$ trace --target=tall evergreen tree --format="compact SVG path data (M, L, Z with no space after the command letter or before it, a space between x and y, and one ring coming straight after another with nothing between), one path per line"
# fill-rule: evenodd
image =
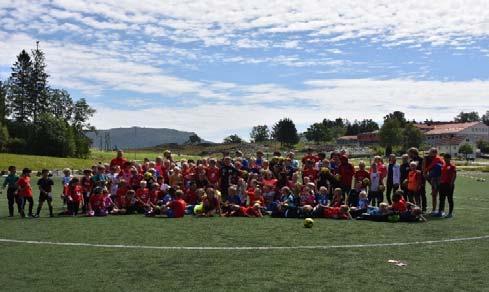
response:
M48 112L49 103L49 94L47 84L47 80L49 76L46 72L46 66L44 52L39 49L39 42L37 42L37 46L35 50L32 50L32 69L30 79L31 83L29 87L29 107L31 107L32 119L35 123L38 120L39 116L43 114Z
M28 53L23 49L22 52L17 56L17 60L12 67L12 72L9 81L9 92L7 100L7 104L11 112L13 118L16 122L25 123L30 121L32 107L29 104L29 95L31 84L32 62Z
M4 123L8 115L7 98L7 87L5 83L1 81L0 82L0 123Z

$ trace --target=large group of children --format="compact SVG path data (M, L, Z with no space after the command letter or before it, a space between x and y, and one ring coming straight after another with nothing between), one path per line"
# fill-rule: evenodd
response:
M357 169L350 161L346 151L334 152L328 155L309 150L299 163L292 151L284 156L276 151L268 161L260 150L255 157L245 157L239 150L232 156L225 152L222 159L211 159L174 161L170 150L153 161L146 159L141 163L126 160L122 151L108 164L100 163L83 171L83 176L75 176L70 169L64 169L62 198L64 209L58 216L99 216L131 214L139 213L148 216L163 216L175 218L191 215L207 217L220 216L262 217L266 215L285 218L308 218L359 219L379 221L424 221L427 206L426 183L431 186L432 206L432 216L453 217L453 195L456 176L456 169L448 154L440 156L434 147L427 156L421 157L417 148L411 148L399 164L395 155L390 155L386 164L380 156L374 157L368 168L365 162L359 162ZM39 194L37 212L33 213L33 191L30 180L31 170L26 168L19 177L15 167L11 166L2 186L7 189L9 216L14 216L15 203L21 217L38 217L46 201L50 216L54 216L52 203L54 183L48 169L41 170L37 183ZM445 199L450 203L448 213L444 215ZM437 209L437 197L440 203Z

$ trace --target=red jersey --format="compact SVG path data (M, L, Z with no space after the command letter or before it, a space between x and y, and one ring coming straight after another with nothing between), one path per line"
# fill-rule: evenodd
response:
M156 204L160 196L161 192L160 190L150 190L149 194L150 200L150 201L152 204Z
M186 204L184 200L180 199L174 199L176 200L172 200L168 205L168 206L173 212L172 217L175 218L180 218L184 216L185 214Z
M275 188L276 185L278 181L278 180L273 178L271 179L263 179L263 185L268 185L274 188Z
M407 208L406 203L404 199L402 199L397 202L393 202L392 206L392 210L396 212L403 213L407 211Z
M220 169L216 167L210 167L206 169L206 175L208 180L210 184L215 185L219 182Z
M196 192L192 190L188 189L186 192L185 197L184 199L187 204L192 205L196 205L198 202L198 198Z
M342 185L346 187L351 188L352 181L353 177L355 174L355 170L353 165L349 163L347 164L341 164L339 167L339 168L338 172L341 177L341 181Z
M369 172L368 172L365 170L358 170L357 172L356 170L354 177L356 182L364 182L362 181L366 178L370 179L370 177Z
M302 161L303 164L305 164L307 160L310 160L314 162L315 163L319 161L319 157L314 155L307 155L303 157L301 161Z
M380 174L381 180L386 177L387 173L387 167L382 163L378 163L377 166L377 172Z
M92 177L89 177L83 176L80 181L81 186L82 188L82 192L86 193L90 193L93 187L93 182L91 178Z
M130 178L129 183L130 186L133 187L139 187L141 180L143 180L143 177L142 176L138 174L139 175L134 175Z
M408 191L415 192L416 192L420 189L422 182L422 175L420 171L418 170L412 171L411 169L408 174Z
M328 207L330 208L326 208L323 210L323 214L324 218L339 219L348 219L348 215L344 213L341 213L340 208L341 207Z
M82 194L82 189L80 185L76 185L74 186L70 186L69 189L68 194L71 198L73 202L77 202L77 203L81 202L83 197Z
M246 208L245 209L245 214L250 217L260 217L260 214L258 210L257 210L253 207L248 207Z
M445 164L445 163L443 159L439 156L438 155L434 157L429 165L426 167L426 171L428 172L434 167L438 164L442 165L442 168Z
M313 168L306 168L302 171L303 173L303 177L309 177L312 182L316 181L316 180L318 176L318 170L317 170Z
M138 199L139 203L145 204L149 202L150 198L149 190L146 188L139 188L136 192L136 198Z
M26 176L22 176L17 180L17 184L19 188L18 192L18 196L21 197L32 197L32 189L30 183L30 177Z
M90 197L90 205L93 211L100 210L105 208L105 196L102 194L95 194Z
M121 167L121 169L122 169L124 165L127 161L125 158L115 158L111 160L110 165L111 168L117 165Z
M442 166L441 176L440 183L447 184L451 184L454 180L456 176L456 165L451 162L448 164L446 164Z

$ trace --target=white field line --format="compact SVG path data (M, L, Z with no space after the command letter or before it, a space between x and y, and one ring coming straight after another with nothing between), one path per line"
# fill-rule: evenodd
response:
M360 244L332 245L300 246L238 246L234 247L202 246L147 246L143 245L103 244L81 243L60 242L40 241L19 240L11 239L4 239L0 238L0 243L14 243L23 244L42 245L65 246L88 247L104 248L127 249L141 249L164 250L245 250L304 250L325 249L348 248L358 248L381 247L420 245L426 245L459 242L481 240L489 239L489 235L484 235L484 236L457 238L437 240L406 242L382 243Z

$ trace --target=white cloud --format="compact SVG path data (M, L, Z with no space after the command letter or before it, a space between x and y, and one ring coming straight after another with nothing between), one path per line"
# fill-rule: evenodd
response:
M271 125L283 117L290 117L298 124L307 125L325 118L343 117L351 120L369 118L380 121L386 113L396 110L400 110L406 113L407 118L421 120L429 119L440 120L450 120L462 110L483 110L487 108L486 94L489 90L489 81L476 80L464 82L419 81L398 79L386 80L360 79L339 79L335 80L313 80L305 82L306 90L294 90L273 84L261 84L246 86L227 84L222 87L240 91L238 96L225 95L230 103L214 105L192 105L184 107L149 108L142 110L116 110L102 106L94 120L94 124L100 128L136 125L150 127L165 127L169 125L181 130L196 131L204 138L219 142L224 136L237 132L246 133L255 124L266 124ZM236 101L245 101L245 104L235 105ZM121 116L125 117L121 123Z

